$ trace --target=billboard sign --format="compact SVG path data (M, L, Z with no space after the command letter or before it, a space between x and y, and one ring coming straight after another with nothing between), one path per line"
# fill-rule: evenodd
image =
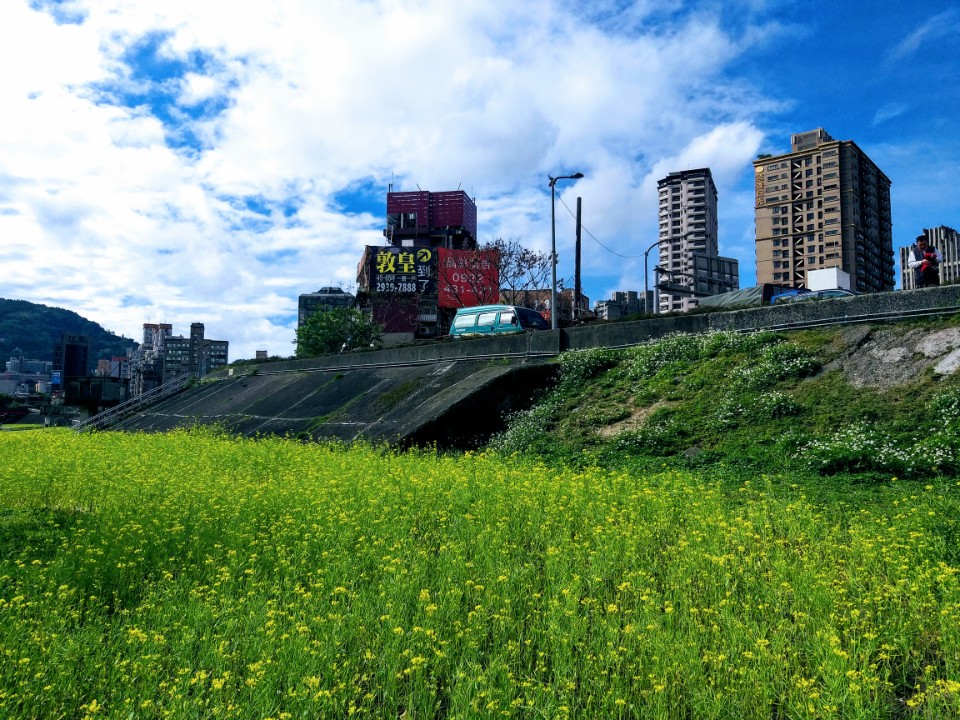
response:
M473 250L454 250L440 248L438 264L438 306L446 308L470 307L499 302L499 273L498 254L496 250L477 251Z
M373 292L395 295L412 295L432 292L436 286L434 267L436 260L436 251L430 248L400 247L372 247L367 249L372 255L370 287Z

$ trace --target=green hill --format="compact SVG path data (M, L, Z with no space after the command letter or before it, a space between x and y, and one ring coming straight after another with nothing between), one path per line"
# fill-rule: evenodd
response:
M20 355L28 359L53 360L53 345L60 339L62 333L82 334L90 337L93 365L96 360L125 355L137 344L133 339L118 336L99 325L69 310L24 301L0 298L0 358L0 362L6 361L17 347L21 350Z

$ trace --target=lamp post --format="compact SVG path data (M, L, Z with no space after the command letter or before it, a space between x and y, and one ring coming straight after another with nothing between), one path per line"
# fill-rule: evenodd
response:
M650 314L650 308L647 307L647 301L649 297L648 280L648 254L654 247L658 247L660 243L659 239L648 247L644 254L644 258L645 262L644 267L644 311L646 314ZM654 312L659 311L656 303L653 307L655 308Z
M552 235L551 256L551 302L550 306L551 312L551 329L557 329L557 285L556 268L557 264L556 241L555 210L555 185L558 180L567 179L575 180L584 177L583 173L578 172L571 175L552 177L548 175L551 192L552 207L551 218Z

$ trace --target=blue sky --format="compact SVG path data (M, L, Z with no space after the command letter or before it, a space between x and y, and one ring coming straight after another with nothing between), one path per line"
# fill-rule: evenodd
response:
M720 252L739 259L742 287L755 283L752 166L756 154L788 152L791 134L822 127L836 139L855 141L892 180L894 245L908 244L925 226L960 227L960 95L959 6L949 1L888 2L615 0L451 3L443 0L284 0L243 6L219 0L4 0L0 5L0 59L8 70L0 76L0 296L70 308L116 332L139 339L143 322L170 322L184 334L192 321L205 322L208 336L231 341L231 359L252 356L257 348L280 355L292 354L298 295L333 283L352 290L362 246L382 243L386 189L466 190L477 201L480 242L504 236L545 251L550 243L549 175L584 172L584 180L558 185L558 274L572 282L574 222L567 210L583 199L583 287L593 302L643 285L643 252L656 238L656 182L671 171L710 166L718 186Z

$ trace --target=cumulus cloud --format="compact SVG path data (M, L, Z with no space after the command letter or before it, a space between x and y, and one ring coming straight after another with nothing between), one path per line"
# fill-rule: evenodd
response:
M479 203L481 240L510 236L543 250L549 245L549 174L583 171L585 179L558 188L567 207L585 197L585 225L618 255L584 240L595 295L642 284L642 264L620 256L639 256L656 234L656 180L674 169L711 166L724 201L734 205L735 185L763 137L752 116L771 104L751 86L722 72L757 35L750 27L734 36L708 9L684 13L676 2L596 3L586 21L577 3L472 3L333 0L246 4L189 0L75 0L70 4L6 0L0 8L0 62L21 70L0 76L5 109L0 136L0 232L6 241L0 295L66 306L127 336L138 336L142 322L172 322L185 333L192 321L204 322L209 336L231 340L231 357L251 357L255 349L291 354L297 295L331 283L352 287L361 248L381 241L387 183L398 189L467 190ZM557 210L561 276L572 275L573 220L562 205ZM347 192L368 195L361 207L344 207Z

